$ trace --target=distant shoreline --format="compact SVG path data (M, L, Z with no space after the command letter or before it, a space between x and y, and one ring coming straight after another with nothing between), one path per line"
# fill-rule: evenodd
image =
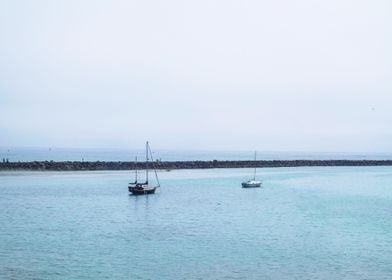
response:
M231 161L213 160L211 161L157 161L148 164L156 169L163 170L192 169L230 168L249 168L256 167L260 168L283 167L338 166L392 166L392 160L272 160L246 161ZM51 161L34 161L30 162L0 162L0 171L18 170L33 171L82 171L105 170L126 170L145 169L146 165L145 162L138 162L136 167L135 162L115 161L63 161L59 162Z

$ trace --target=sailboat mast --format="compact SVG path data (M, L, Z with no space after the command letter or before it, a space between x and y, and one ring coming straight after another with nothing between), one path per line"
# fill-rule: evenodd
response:
M137 165L137 155L135 158L135 183L137 183L138 174Z
M148 152L149 148L148 150L149 145L148 147L148 140L146 143L146 182L148 185L148 163L149 159Z
M253 180L257 179L256 178L256 157L257 153L255 150L254 159L254 166L255 164L254 173Z
M155 177L158 185L156 186L159 187L160 187L160 184L156 169L155 169L153 164L152 165L154 169ZM150 154L150 158L152 162L153 163L154 163L154 161L152 153L150 146L148 146L149 154Z

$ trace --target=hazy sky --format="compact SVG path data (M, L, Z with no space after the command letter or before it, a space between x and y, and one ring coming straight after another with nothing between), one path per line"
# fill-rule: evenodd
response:
M0 146L105 147L140 148L148 138L155 148L182 149L247 149L290 151L327 151L392 152L392 1L354 0L227 1L200 0L194 1L101 1L93 0L35 1L0 0Z

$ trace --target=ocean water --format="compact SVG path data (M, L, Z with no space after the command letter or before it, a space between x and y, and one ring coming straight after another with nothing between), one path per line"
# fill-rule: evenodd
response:
M179 170L159 173L162 186L156 195L135 197L127 194L127 184L133 176L127 171L89 172L0 172L0 279L253 279L392 279L392 167L332 167L302 168L268 168L258 170L258 177L262 179L264 186L258 189L241 189L240 182L249 178L252 169Z
M145 158L145 149L136 150L128 149L109 149L55 148L32 148L10 147L0 147L0 160L7 159L14 162L19 161L46 161L44 160L62 161L133 161L137 155L140 161ZM326 152L322 153L310 152L284 152L278 151L274 152L268 151L258 151L257 158L260 160L329 160L340 159L363 160L384 160L388 159L392 160L392 153L330 153ZM152 147L153 157L164 161L182 161L205 160L252 160L254 156L254 151L212 151L190 150L157 150Z

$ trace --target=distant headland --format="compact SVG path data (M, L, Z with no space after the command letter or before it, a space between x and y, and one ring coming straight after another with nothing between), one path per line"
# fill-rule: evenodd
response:
M214 160L210 161L156 161L148 165L159 170L190 169L226 168L249 168L256 167L260 168L283 167L297 167L328 166L392 166L392 160L269 160L247 161L231 161ZM29 162L0 162L0 171L11 170L44 171L83 171L106 170L128 170L143 169L147 166L145 162L136 162L116 161L62 161L58 162L52 161L33 161Z

